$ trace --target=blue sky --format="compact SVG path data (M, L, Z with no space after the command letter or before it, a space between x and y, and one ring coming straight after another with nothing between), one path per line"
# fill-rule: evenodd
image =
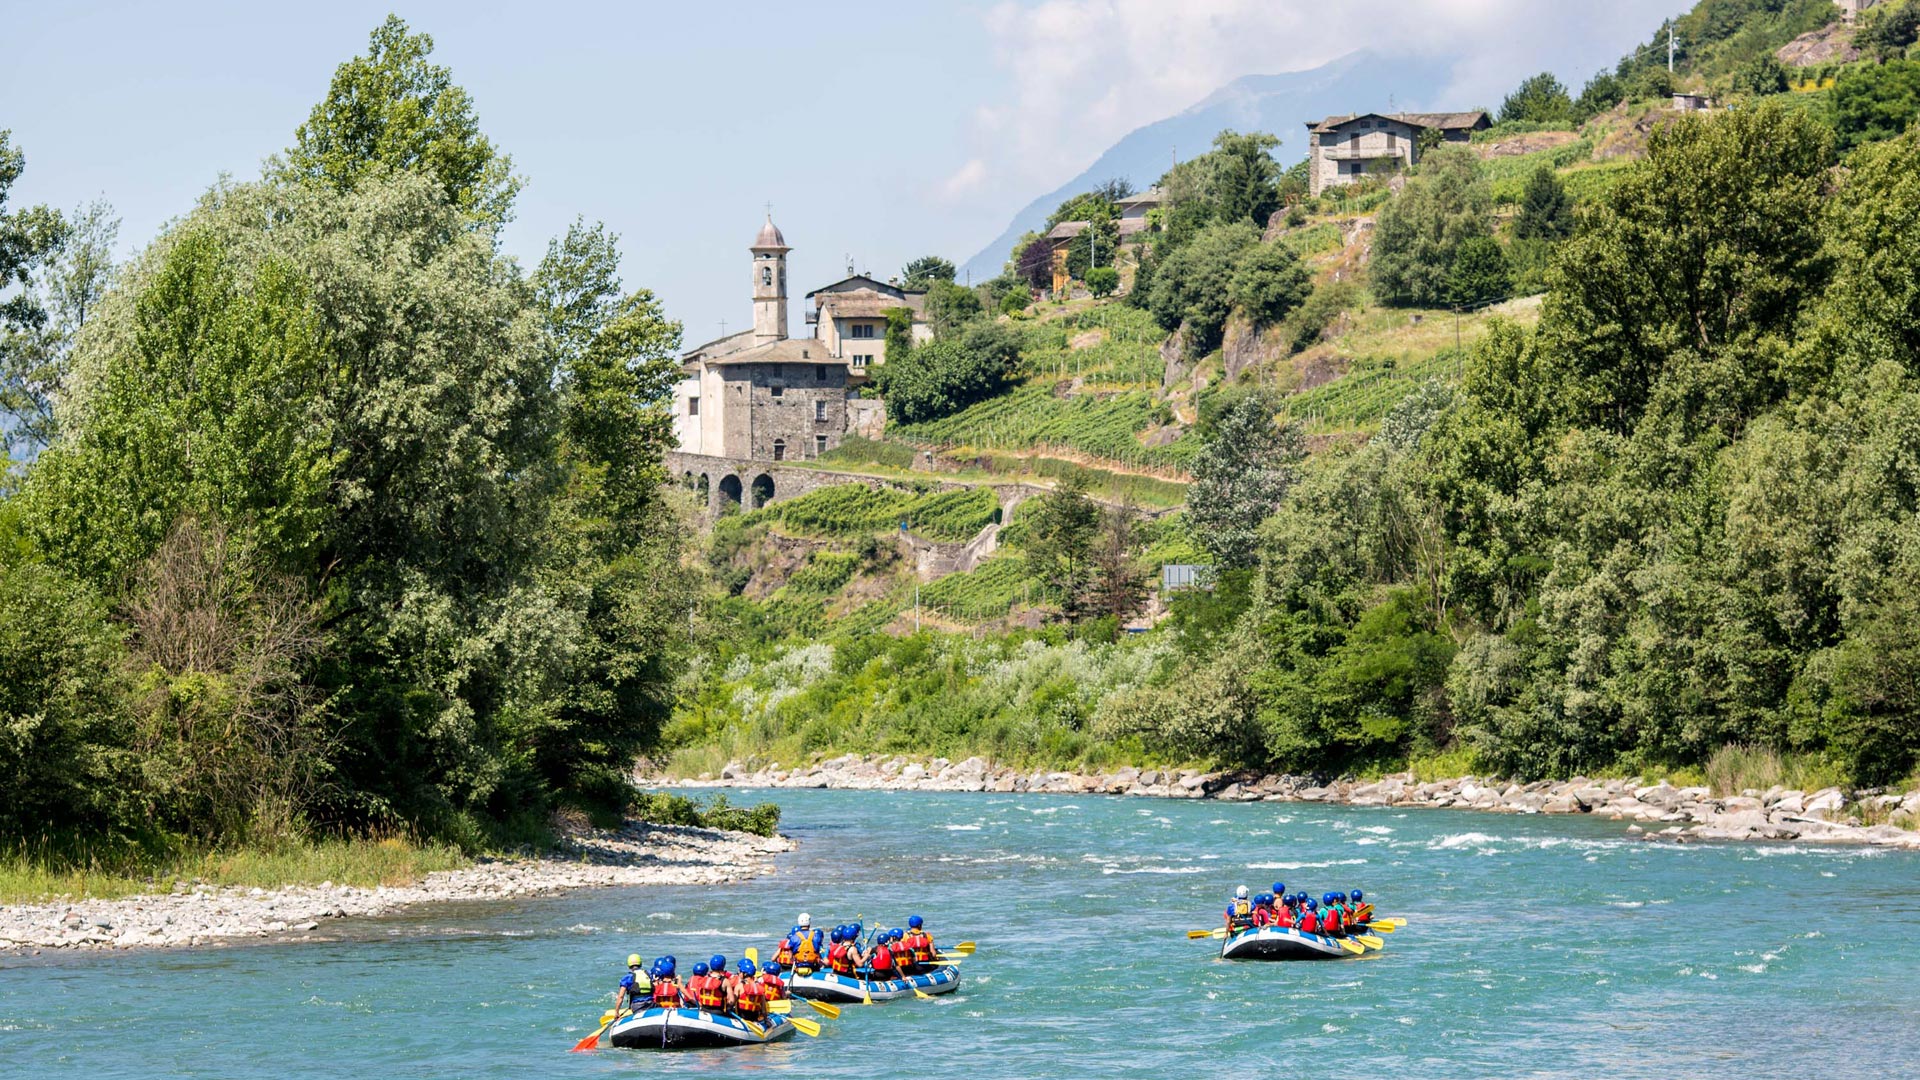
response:
M1236 76L1310 68L1362 45L1453 56L1456 81L1435 96L1463 107L1493 104L1524 75L1548 67L1575 85L1689 5L1681 0L1616 0L1604 5L1512 0L1046 0L943 3L461 4L9 3L5 65L0 67L0 121L29 159L12 201L68 207L103 196L121 213L123 254L139 249L223 173L252 178L323 95L334 66L365 48L367 34L392 10L436 39L435 55L474 96L484 129L529 181L505 243L530 264L576 214L604 221L623 237L627 285L653 287L694 344L750 319L746 251L767 201L794 250L791 278L799 294L838 277L848 260L883 277L922 252L964 260L1030 198L1075 174L1125 132L1187 107Z

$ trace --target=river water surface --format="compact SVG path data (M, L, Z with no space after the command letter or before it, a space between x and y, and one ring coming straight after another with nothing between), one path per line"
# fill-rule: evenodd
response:
M785 830L801 841L774 877L732 888L616 888L520 902L423 909L399 918L329 925L338 942L0 961L0 1077L455 1078L795 1075L1026 1077L1693 1077L1920 1076L1920 855L1854 847L1647 844L1610 821L1455 812L1070 796L780 791ZM819 1037L755 1050L566 1053L594 1025L629 951L693 958L769 945L802 909L819 920L898 924L919 912L941 942L979 941L959 994L848 1010ZM1220 962L1216 943L1187 941L1184 930L1214 925L1233 885L1310 891L1359 888L1409 924L1369 958L1325 963Z

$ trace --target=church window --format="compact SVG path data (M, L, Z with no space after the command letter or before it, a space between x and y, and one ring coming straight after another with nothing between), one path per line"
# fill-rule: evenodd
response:
M687 416L698 416L700 400L698 396L693 396L688 399L688 405Z
M770 385L770 395L774 398L779 398L783 397L784 391L784 385L776 383Z
M814 403L814 412L816 421L823 421L827 420L827 402L823 399L816 399Z
M776 439L772 445L772 457L774 461L780 461L784 460L786 445L784 440Z
M773 281L772 269L769 267L762 267L762 285L771 285Z

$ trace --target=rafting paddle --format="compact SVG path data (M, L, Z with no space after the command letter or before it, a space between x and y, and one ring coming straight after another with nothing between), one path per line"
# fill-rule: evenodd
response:
M1330 939L1334 941L1344 949L1350 953L1358 955L1363 954L1367 951L1360 943L1349 938L1342 937Z
M1384 943L1379 937L1365 934L1356 934L1353 938L1368 948L1376 950L1383 948Z
M802 1001L823 1015L829 1018L839 1018L841 1011L838 1006L819 1002L804 998L784 998L771 1002L769 1006L770 1010L777 1013L790 1014L792 1009L792 1001L797 1000Z
M604 1023L589 1036L581 1040L572 1048L571 1052L583 1052L595 1049L602 1035L618 1017L619 1013L607 1019Z
M1191 930L1187 932L1187 937L1191 940L1196 940L1206 938L1218 938L1223 937L1227 934L1224 928L1216 928L1209 930Z

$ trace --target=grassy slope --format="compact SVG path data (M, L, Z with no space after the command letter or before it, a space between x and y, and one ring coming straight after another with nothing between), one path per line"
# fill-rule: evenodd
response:
M315 841L177 855L155 860L124 858L73 865L12 856L0 860L0 903L30 903L65 896L110 899L129 895L169 892L177 882L227 886L273 888L291 884L329 882L364 887L412 883L432 872L469 866L471 860L452 845L418 845L400 838Z

